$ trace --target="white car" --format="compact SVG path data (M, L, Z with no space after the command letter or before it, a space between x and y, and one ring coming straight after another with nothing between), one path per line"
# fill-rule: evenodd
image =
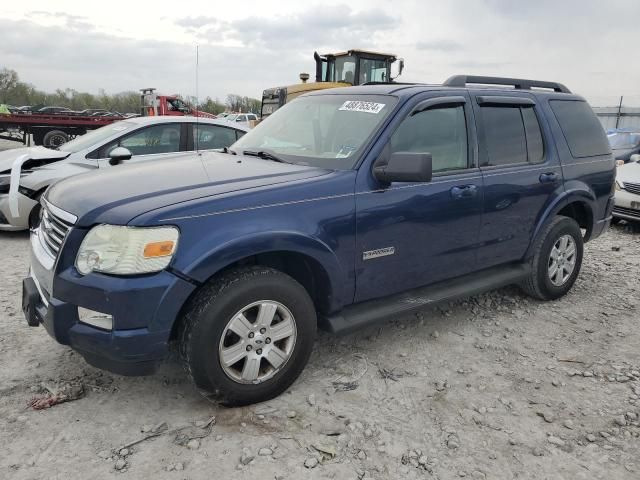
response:
M56 151L42 147L19 148L0 152L0 231L26 230L35 219L39 198L49 185L60 179L98 169L107 168L123 163L157 160L190 154L194 150L213 150L228 147L249 130L240 123L231 126L227 121L187 116L156 116L132 118L117 122L92 131L60 146Z
M239 114L234 114L228 115L223 119L226 121L232 123L236 125L242 125L251 129L252 125L250 122L259 120L258 119L257 115L250 113L245 114L241 113Z
M640 221L640 155L632 155L630 162L620 166L617 169L616 181L615 204L613 211L614 220L624 219L630 221Z

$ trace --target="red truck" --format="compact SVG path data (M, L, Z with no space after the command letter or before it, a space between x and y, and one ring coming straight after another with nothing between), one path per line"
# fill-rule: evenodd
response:
M135 115L117 115L105 116L83 115L71 112L51 113L39 113L15 113L0 115L0 139L16 141L30 146L32 140L35 145L40 145L50 148L55 148L86 132ZM174 115L179 116L190 115L211 118L215 118L215 115L193 109L176 95L170 96L156 94L153 88L141 89L141 116L162 115Z

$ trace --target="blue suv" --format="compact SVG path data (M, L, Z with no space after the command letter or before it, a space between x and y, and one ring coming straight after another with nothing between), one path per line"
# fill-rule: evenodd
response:
M583 244L605 232L611 220L616 166L604 131L586 101L558 83L503 78L454 76L441 85L385 84L326 90L305 95L284 106L223 153L203 152L155 164L134 164L106 172L76 176L52 185L43 197L41 219L31 236L31 270L23 285L23 309L29 325L43 325L58 342L69 345L94 366L124 375L150 374L175 344L197 387L234 406L276 397L293 383L309 359L318 326L340 334L440 302L515 283L537 299L550 300L564 296L574 283L582 266Z

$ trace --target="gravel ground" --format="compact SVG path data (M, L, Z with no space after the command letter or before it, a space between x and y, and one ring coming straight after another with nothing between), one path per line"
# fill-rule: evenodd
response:
M20 282L28 267L27 234L3 234L0 239L0 261L3 273L0 300L0 478L15 479L157 478L178 479L298 479L302 478L367 479L471 478L476 479L640 479L640 335L639 331L640 235L628 227L617 227L587 246L582 273L572 291L562 300L546 303L532 300L511 287L409 316L343 338L320 333L309 365L289 391L274 400L250 407L227 409L208 402L197 393L176 361L170 359L154 377L122 378L94 369L68 348L55 343L42 328L28 328L20 312ZM27 406L30 400L51 391L72 394L83 388L81 398L37 411ZM158 431L158 435L129 447L121 447Z

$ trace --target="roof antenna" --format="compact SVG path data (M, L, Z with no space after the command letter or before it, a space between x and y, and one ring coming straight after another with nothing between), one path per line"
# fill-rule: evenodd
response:
M196 152L200 155L199 148L199 136L200 138L199 124L199 90L199 45L196 44L196 69L195 76L196 104L195 108L196 122L196 133L195 138L196 148Z

